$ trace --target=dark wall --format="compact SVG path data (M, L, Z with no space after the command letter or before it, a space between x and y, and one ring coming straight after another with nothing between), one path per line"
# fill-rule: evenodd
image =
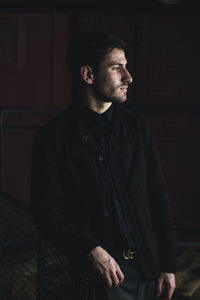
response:
M128 43L127 56L129 69L133 76L133 83L130 89L128 103L144 114L149 121L153 128L166 178L179 236L180 240L197 240L200 227L199 215L200 206L199 202L200 194L198 187L199 179L200 160L199 156L200 150L199 136L200 130L200 43L198 38L200 30L200 17L192 10L182 10L159 7L149 10L140 8L125 13L109 10L105 12L95 9L49 9L42 11L11 10L0 12L0 81L1 139L0 157L1 169L1 188L7 191L29 205L31 152L33 136L36 129L53 117L71 102L71 88L69 76L65 61L68 39L80 28L91 30L101 30L108 31L119 36Z

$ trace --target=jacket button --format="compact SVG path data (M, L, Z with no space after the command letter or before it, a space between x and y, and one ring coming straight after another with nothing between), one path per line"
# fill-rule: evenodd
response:
M104 217L108 217L109 216L109 212L108 211L104 211Z
M100 162L103 162L104 160L104 156L103 155L99 155L98 158Z
M81 140L82 140L83 143L87 143L88 139L88 136L87 135L83 135Z

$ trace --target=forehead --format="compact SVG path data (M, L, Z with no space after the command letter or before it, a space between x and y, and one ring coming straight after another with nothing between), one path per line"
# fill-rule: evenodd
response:
M107 66L115 64L124 64L124 66L127 62L124 51L120 49L116 48L114 49L106 55L101 63L102 65Z

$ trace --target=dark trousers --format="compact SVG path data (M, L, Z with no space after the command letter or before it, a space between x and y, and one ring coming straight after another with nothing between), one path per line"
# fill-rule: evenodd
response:
M157 284L156 286L157 280L149 281L145 281L142 276L139 267L130 261L123 260L125 261L119 262L121 269L125 277L124 281L118 287L112 286L111 288L107 287L106 283L97 286L94 291L94 299L97 300L156 300L156 290Z

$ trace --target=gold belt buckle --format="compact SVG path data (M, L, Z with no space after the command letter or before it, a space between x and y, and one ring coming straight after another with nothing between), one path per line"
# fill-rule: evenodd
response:
M123 258L127 260L131 260L135 259L136 255L136 251L133 251L130 249L126 250L124 250L123 253Z

